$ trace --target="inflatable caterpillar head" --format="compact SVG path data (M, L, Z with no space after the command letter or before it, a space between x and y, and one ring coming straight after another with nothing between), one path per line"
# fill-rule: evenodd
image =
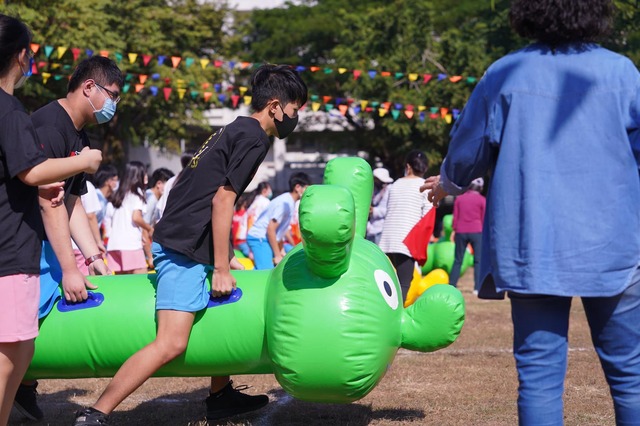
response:
M402 296L395 271L387 256L374 244L363 238L372 194L373 182L371 167L360 158L339 158L328 163L325 175L325 185L310 186L302 198L299 211L303 244L292 250L273 272L268 283L266 314L267 347L276 378L287 392L300 399L322 402L347 403L364 397L382 378L399 347L422 351L433 351L449 345L457 338L464 320L464 299L454 287L436 286L428 290L408 309L403 309Z

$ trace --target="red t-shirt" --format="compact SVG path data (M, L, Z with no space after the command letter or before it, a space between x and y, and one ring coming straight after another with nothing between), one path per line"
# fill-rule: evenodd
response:
M481 233L482 231L486 205L486 198L476 191L470 190L455 199L453 215L453 228L456 233Z

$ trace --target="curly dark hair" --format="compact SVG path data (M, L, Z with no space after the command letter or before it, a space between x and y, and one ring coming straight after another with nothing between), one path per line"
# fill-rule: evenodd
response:
M513 0L509 15L512 28L521 36L554 46L570 42L594 42L607 34L611 28L614 6L611 0Z

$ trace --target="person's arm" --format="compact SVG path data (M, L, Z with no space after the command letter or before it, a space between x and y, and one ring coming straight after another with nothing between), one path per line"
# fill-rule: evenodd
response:
M228 294L236 287L236 281L230 272L230 248L229 239L234 210L234 206L237 195L231 185L226 185L218 188L217 192L212 199L212 214L211 212L212 233L214 252L214 272L212 280L212 296L217 297Z
M144 220L142 211L136 208L133 212L132 216L132 220L134 224L140 228L148 233L149 238L152 238L153 232L153 227Z
M382 191L384 191L382 197L379 202L377 206L373 207L371 211L371 219L383 219L386 217L390 186L386 186Z
M75 196L69 196L70 203L67 204L67 208L62 206L52 207L50 200L40 196L39 199L43 222L48 239L59 263L62 271L62 286L65 299L72 302L82 301L87 299L87 287L93 289L97 288L87 281L81 272L77 268L75 257L71 244L71 239L69 221L69 213L67 209L73 206Z
M274 217L269 222L266 230L266 234L267 240L271 248L274 255L273 260L275 266L282 260L279 243L277 237L277 230L279 223Z
M109 275L110 273L101 256L102 253L96 242L88 217L79 197L70 194L68 203L73 203L69 211L69 227L71 236L85 258L88 259L93 257L94 259L88 266L90 275ZM100 257L95 256L100 255Z
M106 254L106 249L102 240L99 227L96 213L88 213L87 216L92 234L98 248L101 253Z
M63 180L82 172L95 173L100 165L102 158L102 151L95 149L90 149L86 147L77 155L72 157L62 158L50 158L28 169L24 170L18 174L19 179L24 183L31 186L43 185Z

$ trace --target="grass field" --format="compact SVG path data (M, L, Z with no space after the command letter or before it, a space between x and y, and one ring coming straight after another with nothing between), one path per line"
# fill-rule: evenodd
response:
M330 405L306 403L295 400L284 393L272 375L234 377L235 385L250 384L249 393L267 393L271 401L267 407L253 414L233 418L217 424L226 425L339 425L517 425L517 380L511 348L512 330L509 301L481 301L472 294L472 269L460 279L460 288L467 302L467 319L459 339L450 347L434 353L424 354L400 350L390 370L377 387L364 399L349 405ZM580 300L574 299L571 321L569 363L565 394L565 425L615 425L609 392L592 346ZM174 378L170 379L152 379L125 401L111 417L112 425L182 425L205 426L203 402L207 394L208 378ZM107 384L109 379L80 379L76 380L42 380L39 387L39 400L46 417L42 422L28 422L14 410L9 425L70 425L76 408L93 403Z

